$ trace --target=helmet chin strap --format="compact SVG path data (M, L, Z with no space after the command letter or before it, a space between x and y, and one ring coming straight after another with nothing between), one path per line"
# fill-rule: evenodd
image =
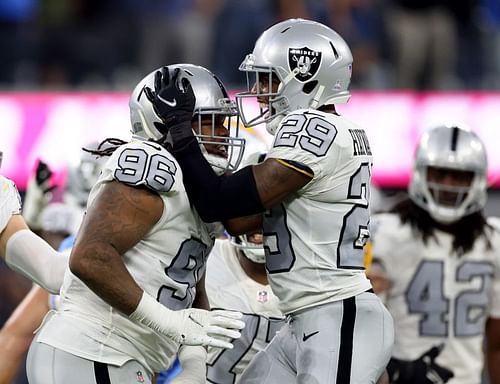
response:
M282 83L284 85L288 84L299 72L298 66L297 68L295 68L285 77L280 85L281 88ZM278 87L278 92L280 89L280 88L279 89Z
M320 85L317 91L310 104L310 106L312 109L316 109L320 106L319 101L325 89L326 88L322 85Z

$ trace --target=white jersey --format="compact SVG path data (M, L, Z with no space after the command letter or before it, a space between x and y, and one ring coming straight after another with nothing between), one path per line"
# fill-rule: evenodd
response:
M219 348L209 348L207 363L207 381L211 383L224 384L238 383L240 376L256 353L265 348L284 323L284 319L278 307L278 300L271 290L270 286L261 284L248 277L242 268L238 260L238 250L227 240L216 240L215 245L208 259L205 285L211 308L218 308L236 310L244 313L245 328L241 331L242 335L238 340L233 341L234 348L223 350Z
M89 206L107 182L116 180L132 185L145 185L158 192L165 204L161 218L143 239L123 255L123 260L128 270L141 288L172 310L179 310L191 307L195 294L195 285L204 273L206 258L213 244L205 226L190 206L182 181L182 174L180 168L170 153L160 146L150 142L135 141L118 148L107 162L96 184L90 192ZM127 316L108 305L67 269L61 293L61 301L59 309L45 324L39 333L38 340L83 358L115 365L121 365L132 359L136 360L152 372L158 372L168 367L175 358L179 345L163 335L140 323L130 320Z
M483 339L485 331L485 323L488 317L500 318L500 230L487 230L492 248L488 249L484 236L477 239L472 250L461 256L452 251L453 236L435 229L435 239L429 238L427 244L414 232L409 224L402 224L397 214L380 214L373 217L373 248L374 266L382 269L392 284L386 294L386 305L394 318L395 338L393 357L402 360L415 360L435 346L445 346L434 360L436 364L452 372L454 376L447 384L480 384L483 365Z
M7 178L0 175L0 233L4 230L13 214L20 214L21 210L21 200L18 192L14 182Z
M264 238L266 253L266 264L272 289L279 298L281 310L287 314L301 309L348 298L370 289L371 285L365 275L363 260L363 247L369 236L369 194L372 157L365 131L341 116L314 110L301 110L288 115L284 118L277 131L268 157L298 162L309 167L314 173L313 180L281 203L264 214Z

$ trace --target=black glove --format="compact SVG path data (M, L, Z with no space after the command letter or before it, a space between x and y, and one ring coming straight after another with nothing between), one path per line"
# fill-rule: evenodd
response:
M392 357L387 367L391 384L439 384L448 382L454 375L452 371L435 363L435 360L445 346L442 344L432 348L421 355L418 359L411 361L401 360L393 358Z
M191 125L196 99L190 83L186 76L184 71L180 68L175 68L171 77L168 67L162 67L161 71L156 71L154 83L155 87L154 92L150 87L145 87L145 93L148 99L152 104L155 112L163 122L171 136L174 146L186 138L194 137Z
M52 177L53 173L50 169L46 163L41 160L39 160L37 167L35 171L35 179L37 184L41 189L45 193L51 192L56 186L49 186L49 182L51 177Z

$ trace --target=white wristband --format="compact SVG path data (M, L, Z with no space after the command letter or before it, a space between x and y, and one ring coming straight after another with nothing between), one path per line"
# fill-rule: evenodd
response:
M169 309L157 301L150 295L144 291L143 292L141 299L135 311L128 316L132 319L138 321L159 332L168 336L174 336L170 331L169 326L173 316L175 318L175 312Z

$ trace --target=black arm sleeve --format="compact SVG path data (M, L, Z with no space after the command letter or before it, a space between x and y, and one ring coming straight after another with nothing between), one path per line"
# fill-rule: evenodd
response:
M264 211L257 189L251 165L231 175L217 176L201 152L197 140L193 137L186 140L173 151L174 156L178 162L183 172L183 181L191 203L195 206L202 220L206 222L224 221L228 219L256 214Z

